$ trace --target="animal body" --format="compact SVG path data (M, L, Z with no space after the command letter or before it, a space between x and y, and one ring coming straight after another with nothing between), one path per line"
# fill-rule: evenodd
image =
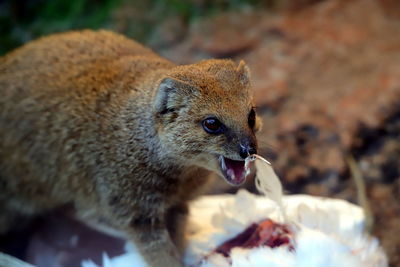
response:
M207 60L191 65L177 65L163 58L132 40L111 32L89 30L52 35L32 42L0 58L0 233L5 233L21 218L43 213L63 205L72 204L79 216L102 223L125 233L126 237L135 243L150 266L181 266L179 248L183 248L182 232L187 211L186 203L200 192L208 182L210 171L220 174L229 184L240 185L245 179L244 158L256 152L257 145L254 133L258 124L251 98L248 67L242 62L238 65L229 60Z

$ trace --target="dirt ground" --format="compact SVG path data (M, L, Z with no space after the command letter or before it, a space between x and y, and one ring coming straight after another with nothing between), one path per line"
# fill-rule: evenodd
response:
M298 9L286 8L278 12L247 10L231 12L198 21L185 30L183 35L174 30L183 28L178 19L167 20L158 30L159 36L157 43L150 43L157 52L179 63L187 63L209 57L243 59L250 65L258 112L262 115L264 126L259 136L262 154L272 161L288 192L343 198L370 208L374 222L372 233L378 237L388 255L392 266L400 266L400 63L400 5L395 1L353 0L326 0ZM365 192L354 182L358 176L366 186ZM360 200L365 194L367 201Z

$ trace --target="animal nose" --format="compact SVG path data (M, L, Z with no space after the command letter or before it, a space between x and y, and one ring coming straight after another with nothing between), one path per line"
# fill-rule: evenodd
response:
M250 155L254 154L258 154L257 153L256 145L251 143L246 143L248 144L240 144L240 149L239 153L240 157L244 159Z

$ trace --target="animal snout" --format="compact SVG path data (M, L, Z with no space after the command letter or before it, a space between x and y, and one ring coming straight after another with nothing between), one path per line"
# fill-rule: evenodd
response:
M255 143L253 142L249 142L247 141L240 144L240 146L239 153L240 157L244 159L250 155L255 154L257 154L257 148Z

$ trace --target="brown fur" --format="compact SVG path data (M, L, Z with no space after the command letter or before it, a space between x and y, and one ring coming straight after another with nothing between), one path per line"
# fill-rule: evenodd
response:
M186 202L195 196L208 181L209 170L219 172L215 154L220 154L233 159L240 159L238 152L238 142L244 137L255 140L253 129L249 128L247 118L252 105L249 89L248 69L242 61L238 66L228 60L208 60L192 65L178 66L158 56L135 42L117 34L105 31L84 31L53 35L34 41L0 58L0 232L6 232L20 215L32 215L42 213L68 203L72 203L80 216L92 218L125 232L127 236L135 242L151 266L180 266L179 254L168 233L167 227L175 243L180 243L181 227L176 227L176 223L182 223L186 210ZM216 115L230 130L229 135L211 135L202 130L201 121L208 115Z

